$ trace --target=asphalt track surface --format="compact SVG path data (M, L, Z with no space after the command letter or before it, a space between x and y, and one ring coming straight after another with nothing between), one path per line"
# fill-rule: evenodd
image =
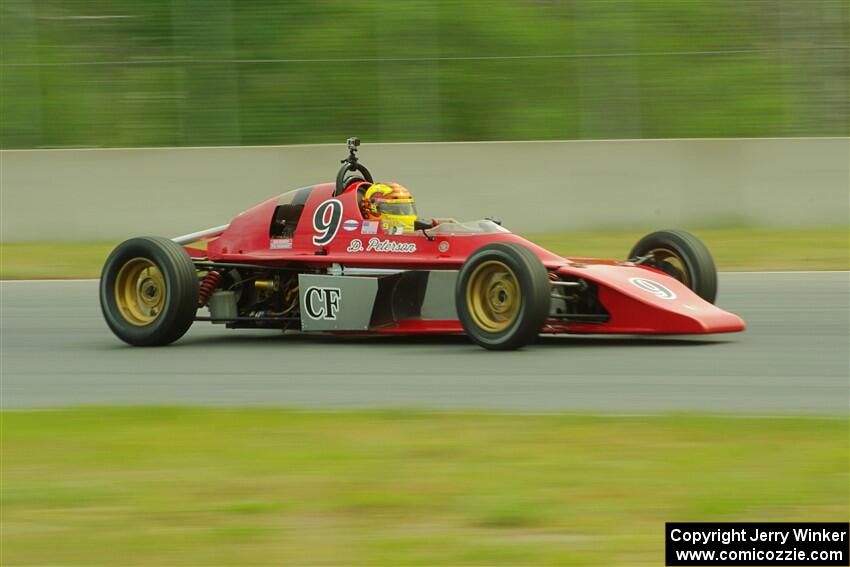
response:
M388 408L493 409L512 411L575 411L585 413L649 413L671 411L702 411L737 414L770 415L791 413L847 415L850 402L850 276L847 272L801 273L721 273L719 305L744 317L749 329L741 334L670 338L562 336L542 338L540 343L517 352L488 352L459 337L334 337L229 329L198 322L180 342L166 348L132 348L112 336L101 318L95 281L41 282L1 282L0 287L0 395L3 408L144 404L258 405L319 408Z

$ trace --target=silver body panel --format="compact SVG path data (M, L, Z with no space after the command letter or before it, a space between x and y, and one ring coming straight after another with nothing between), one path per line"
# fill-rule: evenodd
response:
M455 303L455 287L459 271L453 270L435 270L428 273L427 287L421 309L421 319L426 320L457 320L458 316Z
M299 274L299 298L301 314L302 331L365 331L369 329L378 286L378 278L366 277Z

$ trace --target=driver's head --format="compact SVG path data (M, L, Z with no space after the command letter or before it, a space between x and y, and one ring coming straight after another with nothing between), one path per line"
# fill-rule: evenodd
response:
M382 232L390 234L397 234L413 232L414 228L414 223L417 217L414 200L412 196L405 187L396 183L379 184L372 184L366 191L361 201L361 208L364 218L371 220L381 220Z

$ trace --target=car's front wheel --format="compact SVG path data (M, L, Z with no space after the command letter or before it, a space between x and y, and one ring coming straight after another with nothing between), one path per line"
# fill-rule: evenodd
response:
M684 284L702 298L710 303L715 303L718 284L715 263L707 247L695 236L684 231L669 230L652 233L642 238L632 249L628 257L631 261L637 261L665 272Z
M166 345L182 337L193 322L198 305L199 286L196 271L190 257L182 247L168 239L157 237L141 237L127 240L114 249L105 263L100 280L100 303L105 320L115 335L123 341L134 346L147 346Z
M528 248L512 243L496 243L482 246L466 261L460 270L455 291L457 311L465 332L475 342L487 349L506 350L519 348L535 340L548 318L550 302L550 285L547 271L539 259Z

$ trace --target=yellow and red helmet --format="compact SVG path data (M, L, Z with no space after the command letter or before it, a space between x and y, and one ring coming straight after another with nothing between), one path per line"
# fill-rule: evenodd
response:
M371 220L380 220L385 233L395 234L414 231L414 223L417 217L414 199L407 189L398 183L391 182L386 184L373 184L366 190L360 204L364 218Z

